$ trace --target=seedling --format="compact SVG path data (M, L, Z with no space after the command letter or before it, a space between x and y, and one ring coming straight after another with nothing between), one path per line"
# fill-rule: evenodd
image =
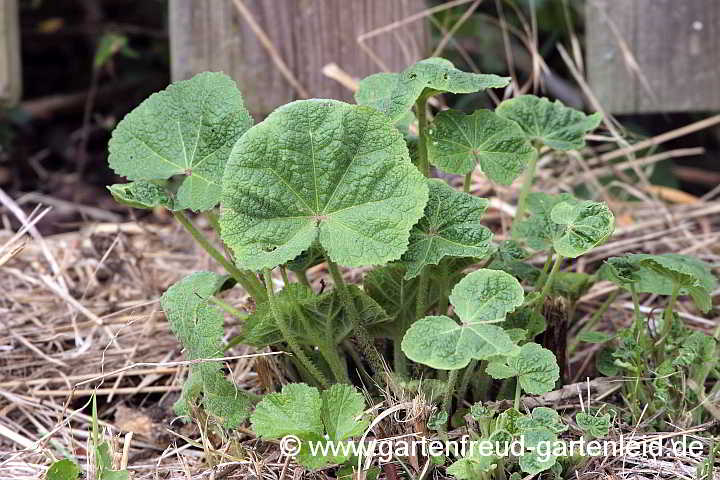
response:
M526 436L526 446L554 438L566 428L553 410L537 408L529 416L519 412L521 394L539 395L555 389L560 372L554 354L533 341L546 327L542 306L548 297L564 296L572 303L590 287L596 276L560 271L563 260L583 255L612 235L615 219L605 203L530 191L540 147L561 150L582 148L585 136L601 119L531 95L507 100L496 109L466 113L447 109L430 120L428 98L441 93L471 93L508 86L508 78L462 72L445 59L433 58L419 62L400 73L381 73L361 80L354 105L332 100L302 100L283 105L255 126L232 79L220 73L203 73L153 95L117 125L110 144L110 166L131 182L109 187L117 201L136 208L166 208L228 273L198 272L178 282L163 295L161 305L192 366L190 377L175 408L189 416L201 410L221 428L236 428L250 418L253 431L261 438L274 439L293 434L304 442L296 461L312 469L346 461L347 457L312 457L306 442L344 441L361 435L366 427L363 396L355 389L362 384L377 401L375 386L405 393L423 390L428 401L443 400L434 424L443 434L451 414L452 400L492 400L494 379L504 379L500 390L515 386L515 408L499 413L474 407L470 414L479 427L478 438L509 439ZM226 379L217 360L227 349L224 330L225 314L240 324L240 332L229 344L289 351L283 374L297 382L259 399ZM648 290L636 271L646 271L674 298L687 292L705 310L714 283L687 262L638 256L605 267L625 287L636 293ZM477 166L493 183L508 185L525 173L511 240L495 246L491 232L482 222L490 200L470 195L470 176ZM531 453L513 461L473 457L457 460L447 471L459 478L505 478L514 471L534 474L559 467L554 458L541 459ZM714 353L715 343L686 334L687 343L675 363L663 363L663 369L689 369L697 386L712 372L687 367ZM464 191L457 191L440 179L431 179L431 164L443 171L466 176ZM310 283L307 271L324 262L333 286L321 289ZM238 285L254 299L251 307L230 305L223 294ZM605 353L606 367L637 367L637 348L630 359L613 352ZM211 240L195 226L187 210L206 216L216 235ZM362 288L346 283L341 267L363 267ZM527 263L529 248L548 254L544 270ZM653 387L671 396L673 391L658 378ZM636 341L635 337L617 333L617 342ZM671 331L664 343L666 348L678 341Z

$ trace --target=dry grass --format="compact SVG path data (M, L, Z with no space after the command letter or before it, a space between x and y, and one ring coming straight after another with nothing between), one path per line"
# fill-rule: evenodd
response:
M92 391L99 395L99 419L117 454L118 465L126 465L137 479L326 478L322 472L310 474L280 458L275 444L257 442L248 430L240 429L223 438L208 429L180 423L170 409L186 376L187 365L159 307L158 298L168 286L193 271L218 268L179 226L166 226L156 222L90 223L77 232L43 238L33 226L48 212L40 207L29 218L0 189L0 286L0 478L5 479L39 479L53 460L69 455L86 462L90 421L88 403ZM702 154L702 149L686 149L635 156L640 149L653 148L671 139L717 124L719 115L631 146L624 142L612 121L605 123L608 134L588 137L594 146L580 153L541 157L536 190L554 193L585 185L593 197L607 201L615 211L618 227L611 241L566 267L581 272L592 272L602 259L630 252L684 252L720 266L720 187L702 198L652 186L647 179L655 163L669 158ZM592 459L577 478L692 478L698 458L678 457L666 450L659 459ZM251 350L237 347L227 362L233 380L241 387L261 394L286 381L277 357L247 357ZM517 187L493 187L476 171L472 192L493 199L486 219L499 240L506 237L513 213ZM537 52L535 18L529 18L523 31L502 30L519 38L532 58L536 70L519 90L533 90L547 67ZM571 328L577 332L616 287L600 281L580 300L577 307L581 319ZM629 297L622 292L602 319L601 326L611 332L629 323L632 307ZM569 365L577 382L592 373L591 360L597 346L590 345L576 351ZM691 327L712 332L720 325L720 318L703 318L689 303L679 302L680 314ZM378 410L403 405L417 418L427 417L427 405L420 399L400 398L390 390ZM424 427L424 422L382 423L383 436L407 434ZM563 51L563 57L588 97L593 95L582 81L582 60L574 47L573 56ZM362 35L357 42L366 50L365 40L411 21L418 21L436 11L431 10ZM544 400L557 407L578 408L582 400L562 390ZM309 273L316 288L330 276L320 266ZM661 305L659 298L645 295L642 306L647 312ZM352 80L335 66L328 74L352 86ZM593 402L612 395L614 389L593 389ZM619 179L608 185L600 184L599 177L613 174ZM345 272L354 282L360 281L363 270ZM627 181L627 170L639 175L640 182ZM239 331L229 320L226 327L229 336ZM457 0L442 6L469 4L473 0ZM241 307L247 301L242 296L230 300ZM452 41L452 31L447 31L442 45ZM706 424L690 432L694 435L711 426ZM545 259L537 256L532 260L541 266ZM508 46L508 65L514 63ZM689 433L679 428L672 435ZM411 465L421 472L425 465ZM451 177L459 185L463 179Z

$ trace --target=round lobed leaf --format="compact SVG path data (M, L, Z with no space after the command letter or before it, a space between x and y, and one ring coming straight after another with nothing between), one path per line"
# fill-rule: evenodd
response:
M492 232L480 223L480 219L485 212L489 204L488 200L456 191L444 182L437 180L428 180L429 198L425 208L424 215L411 231L408 248L402 258L407 264L406 280L418 276L426 265L437 265L444 257L466 257L483 258L490 253Z
M537 153L521 128L514 122L503 118L488 110L478 110L469 115L455 110L444 110L436 116L429 131L430 137L427 147L429 160L443 171L458 174L468 174L478 165L491 181L504 185L510 185L524 170L529 162Z
M503 379L516 376L523 390L528 393L538 395L552 391L559 377L559 368L554 354L548 350L535 343L527 343L521 346L519 354L499 361L491 361L488 365L486 370L489 375L496 379Z
M266 120L249 130L233 148L223 181L223 211L220 221L223 239L235 254L237 265L254 270L274 267L296 258L317 239L332 261L348 266L379 265L398 259L407 248L410 229L422 215L428 196L428 189L424 178L411 163L402 137L385 116L370 108L331 100L304 100L288 104L274 111Z
M559 225L564 225L564 230L553 241L553 247L556 252L564 257L575 258L582 255L603 242L613 233L615 224L614 215L604 202L583 201L579 202L573 201L571 202L562 202L554 206L550 214L551 221Z
M518 124L526 134L529 139L541 142L550 147L559 150L570 150L582 148L585 144L584 137L587 132L593 130L600 124L603 116L599 113L588 115L566 106L559 101L551 102L546 98L540 98L533 95L524 95L503 101L496 109L497 114Z
M450 301L453 305L456 313L463 323L468 324L495 322L503 320L507 313L511 312L521 305L524 299L524 290L518 281L512 276L502 271L486 269L481 269L467 275L455 286L450 296Z
M240 92L231 78L221 73L205 72L184 81L176 82L163 91L153 94L125 117L114 130L109 145L109 165L116 173L132 180L163 180L178 176L179 180L176 194L176 209L210 210L220 201L222 177L231 148L244 132L252 125L253 121L246 109Z

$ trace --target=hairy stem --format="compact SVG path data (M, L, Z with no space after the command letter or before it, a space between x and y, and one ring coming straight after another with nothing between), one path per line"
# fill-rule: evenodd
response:
M469 193L470 191L472 180L472 176L473 170L472 170L466 174L464 179L463 190L465 193Z
M438 307L438 311L440 315L447 315L448 310L449 306L449 299L450 291L449 293L450 275L448 262L441 262L440 269L441 292Z
M664 312L662 333L660 339L655 343L655 347L661 345L670 334L674 317L673 313L675 304L680 290L680 286L674 283L670 300Z
M340 383L351 384L350 380L348 376L347 367L344 359L340 356L338 348L333 348L332 346L318 345L318 349L327 362L335 378L336 382Z
M172 214L191 235L196 242L214 259L252 296L259 302L264 301L267 297L261 282L257 279L253 273L240 270L215 248L203 233L199 231L182 211L177 211Z
M521 386L519 380L519 378L516 378L515 398L514 399L514 408L518 411L520 406L521 392Z
M326 257L327 264L334 282L335 286L338 290L342 302L353 326L353 332L364 354L367 358L376 375L381 374L384 370L384 363L382 358L377 350L372 343L371 337L362 324L360 316L349 289L345 282L337 265Z
M449 413L450 408L455 388L459 375L459 370L451 370L448 377L447 384L447 388L443 399L442 410Z
M536 147L537 153L530 160L525 175L518 199L518 203L514 220L522 220L524 216L526 208L527 197L531 189L534 178L535 177L537 162L539 154L539 148Z
M290 283L286 267L285 266L281 266L280 269L284 285L286 288Z
M245 320L249 315L236 308L220 299L214 296L210 296L209 300L216 305L232 316L236 318L241 320Z
M642 314L640 308L639 297L635 285L631 283L630 286L631 297L633 302L634 312L634 319L633 326L635 333L638 339L643 330L643 319Z
M393 366L395 373L404 377L408 377L408 366L407 359L404 353L401 348L401 344L404 334L402 333L394 337L393 342Z
M289 329L284 317L275 299L272 278L270 270L266 268L263 272L267 292L267 296L269 304L277 325L285 341L288 345L294 355L298 358L301 363L316 380L324 387L328 387L329 383L326 377L304 352L301 347L295 340Z
M430 172L427 148L427 97L421 95L416 102L416 114L418 121L418 131L419 135L418 146L418 168L425 177L429 177L429 170Z
M424 318L427 308L427 302L429 283L429 274L426 266L421 272L418 284L416 299L416 319Z
M559 254L556 253L555 261L541 292L541 296L540 300L536 306L536 308L542 308L544 301L550 293L553 284L554 278L559 270L561 264L564 258Z

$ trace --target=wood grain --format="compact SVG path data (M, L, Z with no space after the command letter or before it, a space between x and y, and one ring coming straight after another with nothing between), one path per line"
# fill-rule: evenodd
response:
M17 0L1 0L0 5L0 105L14 105L20 100L22 88L19 29L18 8Z
M299 83L314 97L352 100L352 94L346 88L321 73L324 65L333 62L356 78L380 71L380 67L358 46L356 39L360 34L405 18L424 9L425 0L243 0ZM252 112L261 117L278 106L298 98L297 92L273 63L264 47L231 0L170 0L170 25L173 80L185 79L203 70L223 71L231 75L238 83ZM365 42L391 70L401 70L426 54L426 33L423 20L418 20Z
M720 110L720 1L714 0L590 0L587 5L587 59L589 83L601 103L614 113L635 113ZM633 69L623 49L623 42L632 54L645 81Z

